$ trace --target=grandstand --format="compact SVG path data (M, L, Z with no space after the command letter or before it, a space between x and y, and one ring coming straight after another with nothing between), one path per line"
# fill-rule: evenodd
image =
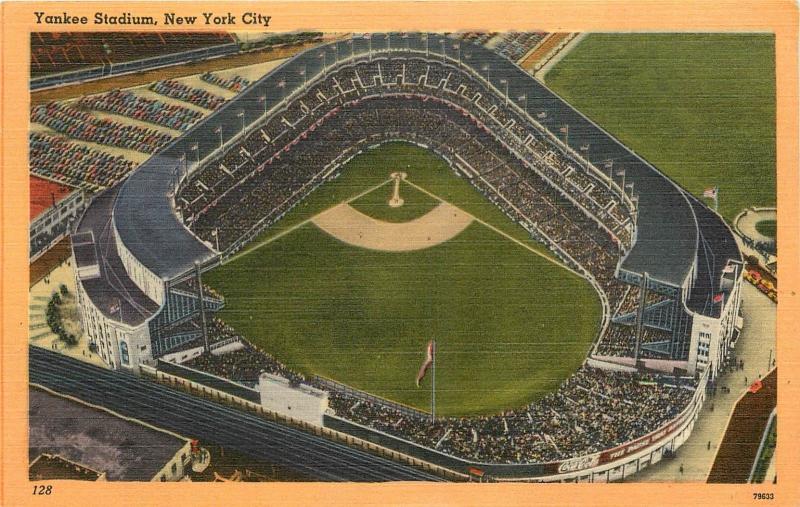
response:
M342 431L368 433L390 448L424 454L426 459L462 470L475 465L507 479L614 481L674 451L688 435L704 398L705 385L723 365L736 330L739 307L741 257L731 232L720 217L572 108L512 62L485 47L432 34L375 35L338 41L299 54L244 90L168 145L147 137L136 140L157 153L122 182L101 194L85 212L73 239L83 317L89 335L110 367L133 371L159 357L202 340L206 354L191 364L247 383L262 368L325 389L313 379L297 375L251 344L238 353L244 362L211 359L209 342L220 336L220 324L208 325L204 314L222 309L224 298L207 293L201 274L232 258L321 185L337 177L342 166L357 153L389 141L404 141L428 148L449 163L450 167L596 290L604 311L597 338L586 363L554 392L522 408L477 418L414 418L381 403L334 390L326 423ZM55 115L71 129L72 114L59 109ZM183 324L200 316L199 330L187 333ZM607 161L625 161L624 176Z

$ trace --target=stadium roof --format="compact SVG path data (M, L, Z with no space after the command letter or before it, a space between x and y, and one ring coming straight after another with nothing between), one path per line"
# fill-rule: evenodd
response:
M369 39L359 38L333 42L301 53L286 61L199 123L157 155L149 159L125 181L114 208L115 224L124 244L146 267L163 279L169 279L191 269L195 262L206 262L216 254L188 230L173 211L169 195L173 182L173 170L179 166L183 157L191 164L198 158L203 159L239 134L243 120L247 124L256 120L294 90L340 58L366 53L371 46L374 52L390 49L400 55L409 49L429 53L432 59L444 54L483 75L487 75L498 90L504 91L507 83L510 101L525 94L528 113L533 117L546 112L541 124L556 136L564 125L569 125L569 144L577 151L582 146L589 145L586 157L600 168L606 160L614 160L614 171L624 169L626 183L632 184L638 197L638 225L636 243L621 263L621 268L636 273L648 273L650 277L677 287L681 285L695 262L699 243L698 224L693 206L684 191L664 175L512 62L488 49L463 40L457 42L438 34L393 34L389 36L374 33ZM722 221L715 215L703 221L721 231Z
M111 219L112 214L111 210L120 187L117 186L96 196L81 218L74 236L80 238L73 250L79 268L97 263L100 276L81 280L84 290L95 306L105 315L131 326L138 326L154 314L160 306L144 294L130 278L118 254Z
M143 264L160 278L168 280L192 268L195 262L204 262L214 257L215 253L188 230L174 210L170 196L177 172L182 164L179 154L182 147L194 142L195 137L179 139L163 152L150 158L123 182L114 206L114 222L116 229L126 248Z

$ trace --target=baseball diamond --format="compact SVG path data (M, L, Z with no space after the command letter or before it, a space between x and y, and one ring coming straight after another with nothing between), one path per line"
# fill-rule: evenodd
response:
M608 481L624 478L674 452L690 434L711 384L728 360L739 330L743 259L733 233L721 216L505 57L482 45L437 34L358 34L324 43L289 58L168 142L142 148L155 153L121 182L98 194L77 223L72 238L78 298L87 334L108 367L158 378L154 371L183 371L198 382L213 378L278 413L366 441L466 476L487 474L499 480ZM275 391L293 393L285 399L268 398ZM67 122L75 118L52 106Z

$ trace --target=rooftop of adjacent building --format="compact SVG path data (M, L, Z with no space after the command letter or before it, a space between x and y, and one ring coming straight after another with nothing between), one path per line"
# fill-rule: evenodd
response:
M104 409L92 406L75 399L65 397L37 388L30 388L29 393L29 456L34 457L44 454L57 455L64 459L107 475L108 480L129 481L150 481L186 444L189 440L172 433L149 426L137 420L124 418Z

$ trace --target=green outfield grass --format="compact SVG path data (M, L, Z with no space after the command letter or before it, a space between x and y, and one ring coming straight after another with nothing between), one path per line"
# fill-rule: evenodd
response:
M274 230L262 235L260 246L205 275L205 280L226 297L226 307L219 316L247 337L295 370L327 376L392 400L427 410L430 402L429 383L418 389L413 383L429 338L438 340L437 381L437 410L444 415L485 414L523 405L555 389L584 360L599 325L601 310L597 296L586 281L477 221L445 244L414 252L390 253L352 247L324 233L305 219L383 182L402 160L410 180L531 246L525 231L502 214L465 181L456 177L438 157L411 145L389 144L354 159L338 179L320 188L290 214L279 231L288 232L276 239ZM363 202L378 202L389 195L391 182L361 197Z
M591 34L573 50L546 75L547 85L581 111L695 195L700 196L704 188L718 185L720 189L719 211L730 222L740 210L753 206L774 206L776 201L775 131L775 83L774 36L767 34Z

